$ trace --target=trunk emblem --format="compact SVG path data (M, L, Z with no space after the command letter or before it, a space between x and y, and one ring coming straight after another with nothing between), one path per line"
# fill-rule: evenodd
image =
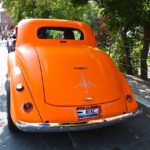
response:
M84 99L87 101L90 101L94 99L92 97L88 97Z
M90 81L86 79L86 78L82 72L80 78L79 84L78 82L75 86L72 87L74 88L78 88L79 87L85 90L86 94L90 93L89 92L89 88L93 87L97 87L97 85L96 85Z

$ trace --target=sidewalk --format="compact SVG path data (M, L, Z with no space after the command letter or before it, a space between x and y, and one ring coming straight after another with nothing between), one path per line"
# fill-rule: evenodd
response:
M144 106L148 109L150 109L150 83L149 81L145 81L143 80L130 75L125 75L131 87L134 92L136 98L139 103Z

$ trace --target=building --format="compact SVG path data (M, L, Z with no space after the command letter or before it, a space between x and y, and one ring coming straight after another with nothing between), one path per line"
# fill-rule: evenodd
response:
M0 8L0 35L1 37L5 35L7 31L12 29L15 25L10 15L2 8Z

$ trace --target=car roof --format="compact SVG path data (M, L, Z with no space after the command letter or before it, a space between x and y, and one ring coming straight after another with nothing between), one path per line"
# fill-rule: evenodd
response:
M41 45L44 44L57 44L60 42L57 40L50 40L52 39L46 40L48 39L44 40L42 38L42 40L38 38L37 33L38 29L42 27L63 27L74 28L82 31L84 35L84 40L80 41L73 40L69 41L67 41L67 44L80 44L92 46L96 46L96 42L92 29L86 24L82 22L75 21L69 20L51 19L24 19L18 23L17 36L17 41L16 45L19 46L23 44L27 44L36 45L37 43Z

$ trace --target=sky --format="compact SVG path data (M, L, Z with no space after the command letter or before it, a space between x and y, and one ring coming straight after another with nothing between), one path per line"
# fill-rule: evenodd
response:
M2 3L0 3L0 11L5 9L2 8Z
M0 11L4 11L4 8L2 8L2 4L0 2Z

